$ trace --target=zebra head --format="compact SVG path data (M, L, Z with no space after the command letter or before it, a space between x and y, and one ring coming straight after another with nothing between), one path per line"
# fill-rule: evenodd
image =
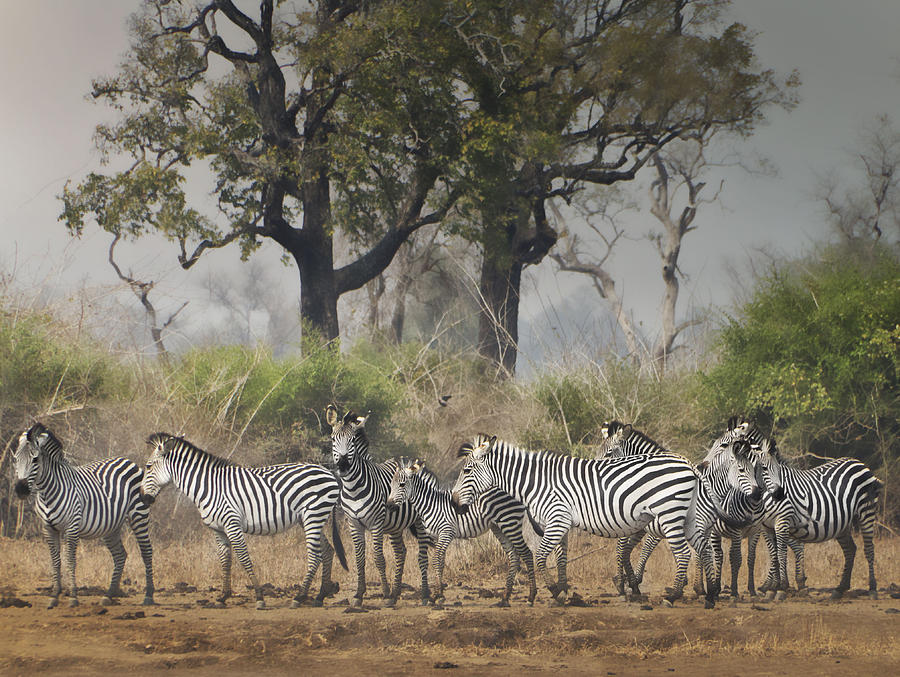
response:
M35 422L30 428L19 435L17 448L14 454L14 464L16 476L15 493L20 498L26 498L34 489L35 483L42 465L41 461L42 456L62 458L62 445L49 429L39 422Z
M753 450L751 454L754 464L758 481L762 482L767 492L777 501L781 500L784 496L784 490L782 484L782 459L773 439L766 437L762 441L758 450Z
M762 491L757 480L755 465L752 456L750 443L743 439L733 441L731 447L733 459L728 465L727 478L730 485L754 501L761 499Z
M605 439L597 449L594 456L595 459L612 458L619 457L625 455L625 451L622 447L623 443L631 436L633 429L630 424L625 425L617 421L605 422L601 428L601 433Z
M391 482L389 495L386 502L390 506L400 505L408 501L410 496L407 484L412 482L419 472L424 466L424 462L420 462L418 459L411 461L405 458L401 458L398 467L395 471Z
M141 482L140 491L141 497L145 505L150 506L163 488L172 481L171 461L170 454L179 439L167 433L154 433L148 437L147 442L153 449L147 461Z
M332 444L332 460L339 474L344 477L357 460L368 453L368 440L365 430L365 426L368 416L358 416L349 410L341 419L334 405L329 405L326 409L326 422L332 426L331 440Z
M451 504L458 509L468 507L483 493L497 484L497 480L492 469L484 462L497 440L496 436L478 434L472 443L464 443L460 448L457 455L466 459L451 493Z

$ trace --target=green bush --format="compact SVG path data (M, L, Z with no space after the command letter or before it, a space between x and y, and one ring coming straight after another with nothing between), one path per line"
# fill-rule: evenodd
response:
M88 339L72 340L65 328L48 315L37 313L22 313L3 309L0 313L0 398L5 405L13 403L30 407L51 403L57 408L94 399L128 394L133 386L134 381L127 369L111 356L90 343Z
M759 281L751 299L720 332L718 361L704 376L703 392L710 410L720 416L737 411L752 413L770 422L791 448L826 455L852 455L878 467L898 455L896 438L900 428L900 256L890 247L870 243L864 247L830 247L814 258L790 262L777 267Z

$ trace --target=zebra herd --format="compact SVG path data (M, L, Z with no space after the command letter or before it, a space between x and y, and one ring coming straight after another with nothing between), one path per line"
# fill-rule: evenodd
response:
M499 604L508 607L516 575L524 563L529 582L528 604L537 596L536 574L541 576L556 604L566 601L568 532L574 528L617 540L615 584L620 594L639 595L645 563L660 540L666 539L675 561L675 581L664 597L668 605L682 597L692 550L700 562L698 587L710 609L720 593L724 538L730 539L731 594L737 597L742 538L748 538L748 592L754 595L753 564L759 534L764 536L771 556L768 577L760 589L781 593L788 589L787 548L795 552L797 587L804 588L803 544L837 539L844 554L844 567L834 597L848 590L856 548L850 532L854 526L862 533L871 596L876 597L873 534L881 483L861 461L843 457L805 471L785 462L775 444L746 419L733 418L698 466L630 427L613 420L602 427L603 442L592 459L526 449L481 433L458 448L465 461L451 489L443 487L422 461L405 459L378 462L370 452L364 417L328 406L325 419L330 426L333 470L317 464L293 463L246 468L204 451L180 436L154 432L147 441L152 450L144 468L123 457L74 466L67 460L57 437L39 422L20 434L14 456L17 496L33 494L55 574L49 607L57 606L62 589L60 543L65 542L71 605L78 605L75 569L78 539L99 537L113 555L113 574L104 605L118 595L126 554L120 535L126 521L137 540L146 571L145 604L154 604L152 552L149 536L149 509L163 487L172 484L193 501L204 524L214 532L223 579L219 604L230 598L232 554L236 556L254 587L257 609L266 607L244 534L275 534L300 523L307 541L307 570L291 606L301 606L320 567L322 583L313 603L319 605L338 588L331 578L334 553L345 570L347 565L338 525L341 513L347 519L354 547L358 583L350 605L361 606L365 593L365 532L369 530L386 606L394 606L399 598L406 553L404 534L408 529L417 540L422 604L443 602L445 553L453 539L474 538L491 530L501 544L508 561L505 593ZM395 575L389 583L382 546L386 534L395 554ZM540 540L533 557L522 532L527 518ZM428 548L433 548L437 581L432 596L428 581ZM644 540L636 569L631 564L631 552ZM548 560L555 552L556 579L548 571Z

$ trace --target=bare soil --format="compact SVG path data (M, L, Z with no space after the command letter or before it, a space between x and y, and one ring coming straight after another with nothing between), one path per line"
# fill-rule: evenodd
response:
M217 592L180 584L157 592L157 606L141 607L141 590L129 586L130 596L109 607L101 606L99 588L81 592L81 607L48 609L46 592L6 589L0 607L0 674L142 674L157 673L224 676L259 672L269 674L387 675L400 674L500 675L557 672L597 675L637 675L704 674L725 675L888 675L900 672L900 592L894 584L882 590L877 601L858 590L843 600L833 603L824 588L780 602L761 600L722 601L715 610L703 610L702 601L689 598L668 609L654 595L639 602L626 602L601 589L580 589L572 605L552 607L545 589L531 608L519 594L510 608L494 608L499 590L454 583L448 588L443 608L421 607L411 588L395 609L383 608L379 598L370 597L361 611L349 610L345 591L328 600L324 608L290 609L290 591L269 589L268 610L258 612L249 593L234 598L225 609L209 607Z

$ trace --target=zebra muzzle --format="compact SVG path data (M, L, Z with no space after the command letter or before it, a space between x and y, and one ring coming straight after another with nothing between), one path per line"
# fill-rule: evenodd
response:
M31 494L31 490L28 484L27 480L18 480L15 485L15 492L16 496L23 499L27 497Z

